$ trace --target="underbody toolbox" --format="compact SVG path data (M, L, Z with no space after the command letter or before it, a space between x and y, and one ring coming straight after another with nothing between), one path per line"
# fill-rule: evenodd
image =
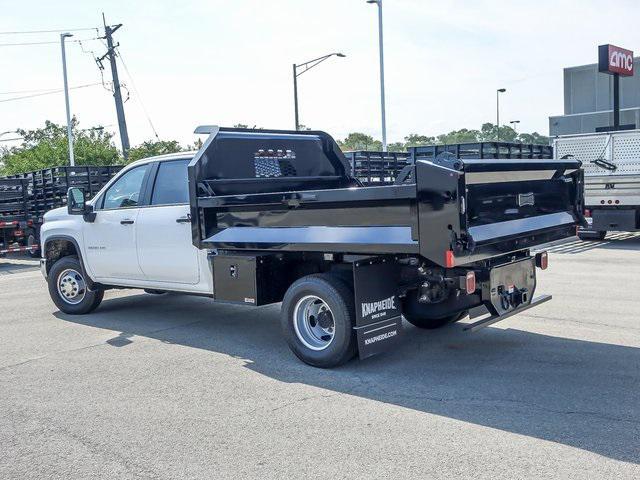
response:
M238 303L258 306L281 301L288 285L284 259L282 254L265 253L261 254L240 253L228 255L223 254L213 256L214 289L214 298L218 301Z

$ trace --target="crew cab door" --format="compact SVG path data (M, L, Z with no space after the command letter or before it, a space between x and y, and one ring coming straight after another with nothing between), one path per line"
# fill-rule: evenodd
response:
M145 164L127 171L118 178L98 200L94 206L96 214L94 222L84 224L84 232L85 256L88 267L97 280L121 279L126 280L139 280L145 278L138 263L136 241L136 232L140 209L140 205L143 201L145 189L151 168L151 164Z
M149 207L141 208L137 224L137 235L138 257L142 271L148 281L162 283L195 284L199 281L198 249L192 243L187 170L189 159L157 162L152 172L150 183L152 190Z

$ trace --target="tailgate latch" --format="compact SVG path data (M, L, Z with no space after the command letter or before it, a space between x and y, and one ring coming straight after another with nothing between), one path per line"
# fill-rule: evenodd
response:
M535 197L533 192L528 192L530 193L522 193L518 194L518 206L522 207L527 205L532 206L535 204Z

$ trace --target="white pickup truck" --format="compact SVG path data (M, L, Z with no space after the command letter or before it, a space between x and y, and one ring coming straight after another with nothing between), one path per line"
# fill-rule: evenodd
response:
M337 367L357 354L363 359L398 345L402 331L402 317L419 328L437 328L465 317L468 311L482 306L486 315L466 327L473 331L548 301L551 296L536 296L536 268L547 268L546 252L531 253L530 247L572 236L582 217L580 163L575 160L523 159L439 159L414 161L393 185L367 186L351 175L351 167L333 139L325 133L221 128L205 126L196 131L210 134L200 151L149 158L126 166L89 201L81 188L72 187L67 193L67 207L46 212L41 230L42 268L52 300L63 313L84 315L97 308L109 288L137 288L152 293L175 292L208 296L217 301L256 306L282 302L281 325L284 337L295 354L305 362L318 367Z
M194 151L146 159L135 163L123 170L113 182L87 203L95 218L90 223L81 215L70 215L66 206L45 213L41 234L42 245L46 245L40 267L45 276L58 280L49 282L50 295L61 311L74 314L89 313L101 303L104 289L91 289L93 283L146 289L150 292L174 291L192 293L210 293L213 287L211 274L203 275L202 271L209 273L207 252L196 248L192 243L187 172L187 165L194 155Z

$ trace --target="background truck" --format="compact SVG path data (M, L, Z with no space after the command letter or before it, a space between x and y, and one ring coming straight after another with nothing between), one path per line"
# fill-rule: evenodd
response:
M435 328L463 318L473 307L484 307L484 313L467 327L473 331L549 300L550 296L535 297L536 267L547 268L547 253L530 254L530 247L572 236L582 219L582 174L579 161L540 159L460 159L447 155L424 160L417 157L392 184L363 186L333 139L325 133L199 127L196 132L210 135L197 153L184 153L146 159L127 166L89 202L81 188L70 188L67 207L47 212L42 230L43 256L41 265L53 301L64 313L87 314L100 305L105 289L127 287L158 293L169 291L209 296L217 301L256 306L282 302L281 328L292 351L306 363L320 367L336 367L358 354L362 359L397 345L402 333L402 316L420 328Z
M0 177L0 256L10 252L25 251L36 257L40 256L39 244L40 228L46 211L66 205L67 192L70 187L83 187L88 200L103 187L123 166L117 166L78 166L74 167L64 166Z
M555 159L574 158L580 160L583 164L585 182L584 201L587 226L579 231L579 237L586 240L601 240L605 238L607 231L638 231L640 227L640 130L560 136L554 139Z

